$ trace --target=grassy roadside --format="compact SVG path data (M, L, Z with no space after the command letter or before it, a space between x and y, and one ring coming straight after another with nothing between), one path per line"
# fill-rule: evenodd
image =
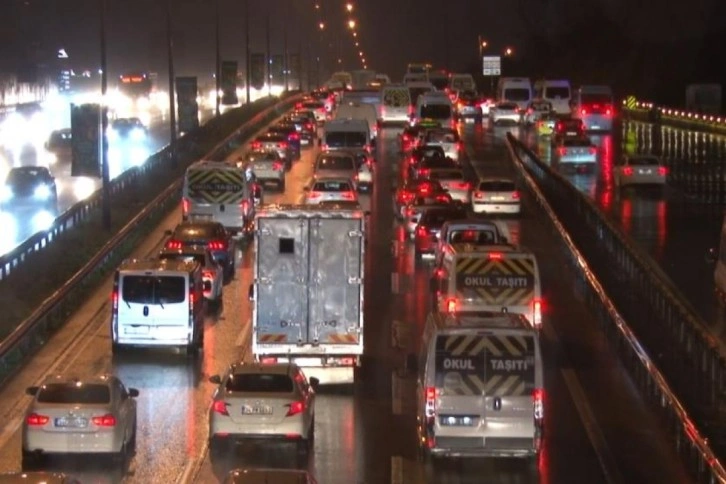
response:
M138 177L134 183L111 199L111 216L112 226L110 230L103 229L100 209L80 225L58 236L55 241L24 263L22 270L14 271L4 280L0 282L0 307L4 308L0 322L0 340L6 338L15 328L77 272L124 226L167 187L182 176L187 165L209 152L222 140L257 113L274 104L277 99L266 99L230 111L217 118L212 119L197 131L186 136L179 142L176 164L165 158L143 176ZM107 274L98 274L99 279Z

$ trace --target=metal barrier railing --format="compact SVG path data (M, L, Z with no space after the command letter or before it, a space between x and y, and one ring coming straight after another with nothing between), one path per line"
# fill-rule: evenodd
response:
M695 397L707 401L712 409L720 403L724 386L724 361L721 348L669 287L656 277L651 266L601 213L593 203L580 193L566 180L541 162L531 151L509 134L507 142L512 158L538 203L547 213L581 284L578 289L584 293L587 302L645 398L656 408L674 439L676 450L682 456L690 473L701 483L726 483L726 473L711 443L697 427L683 402L684 392L699 390ZM654 361L640 341L654 332L639 332L648 324L662 337L672 354ZM664 363L671 371L675 361L680 361L681 376L674 390L659 369ZM632 298L636 298L640 310L636 314L626 309L634 306ZM615 269L603 279L604 264ZM695 380L686 389L682 376ZM636 338L634 331L638 331L641 339Z
M621 108L625 118L630 118L634 120L648 122L656 122L670 125L690 130L726 134L726 116L700 113L687 111L682 109L659 106L651 102L639 101L633 101L623 100Z
M4 384L30 356L45 343L53 332L64 324L69 315L82 301L86 293L95 286L130 253L141 237L175 207L179 204L182 180L178 179L163 191L135 217L125 226L80 270L50 297L46 300L4 340L0 342L0 385ZM276 118L296 103L300 96L292 96L256 114L216 146L206 155L206 159L223 159L234 149L240 146L262 126Z

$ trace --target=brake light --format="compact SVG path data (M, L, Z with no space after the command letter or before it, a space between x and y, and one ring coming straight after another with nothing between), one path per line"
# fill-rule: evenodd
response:
M426 237L428 234L428 228L423 225L419 225L416 230L416 236L419 237Z
M536 329L537 328L541 327L542 323L542 301L536 298L533 302L533 323Z
M520 195L518 191L513 191L511 195L512 199L514 199L516 200L520 198Z
M434 419L436 411L435 406L436 400L438 393L436 387L425 387L425 413L427 418Z
M222 400L218 400L213 402L212 409L215 413L221 414L219 415L229 416L228 410L227 408L228 404L224 401Z
M605 113L608 117L609 116L613 114L612 108L608 107L607 107L605 111Z
M172 239L171 239L166 242L165 248L170 249L177 250L182 249L183 245L181 241Z
M346 200L354 200L355 198L355 196L353 192L351 191L341 192L342 199L343 198Z
M213 279L214 277L214 275L212 271L208 270L204 270L202 274L203 278L209 279Z
M316 192L312 191L310 193L309 191L308 198L311 199L315 199L320 198L322 194L320 192Z
M567 154L567 148L563 147L558 147L557 150L558 155L563 156Z
M104 414L106 415L92 417L92 421L94 425L101 427L114 427L116 424L116 419L114 415L110 414Z
M288 144L285 142L280 142L279 144L278 142L278 147L281 148L287 148Z
M328 151L329 148L327 144L323 144L321 147L322 151Z
M484 198L484 193L482 192L475 192L474 197L476 199L480 199Z
M256 150L261 148L261 142L257 141L253 141L251 145L251 148Z
M666 176L668 171L667 167L663 166L660 166L658 169L659 175L662 176Z
M249 204L250 204L248 200L244 200L240 202L240 207L243 213L247 213L249 209Z
M271 357L267 356L269 357L262 357L260 361L261 361L262 364L276 364L277 362L277 358L275 357Z
M288 413L287 411L286 417L288 417L296 415L301 413L305 411L305 402L303 401L295 401L289 404L289 406Z
M544 390L541 388L535 388L532 393L534 412L534 419L537 424L541 425L544 417Z
M190 210L190 200L187 198L182 198L182 210L184 215L188 214Z
M441 195L437 195L435 200L439 203L446 203L450 202L450 198L448 195L444 194L439 194Z
M457 311L458 307L458 301L454 298L447 298L444 305L446 312L450 313L454 313Z
M32 426L41 426L46 425L49 421L51 419L47 416L34 413L30 413L26 418L26 424Z
M406 210L406 216L409 217L413 216L415 212L413 208L412 207L408 207Z
M633 168L629 166L625 167L624 167L622 171L625 176L631 176L633 173Z
M456 185L456 187L460 189L467 190L471 187L470 186L468 182L458 182Z
M114 312L117 311L118 307L118 301L119 297L117 288L112 291L112 308Z
M589 148L589 152L591 155L595 155L597 153L597 149L595 147L591 147Z
M303 103L296 103L295 108L297 110L301 110L303 107Z
M462 142L461 141L457 143L457 150L459 151L463 151L464 147Z
M273 170L276 171L280 171L284 168L283 167L282 163L276 162L274 162L272 166Z
M492 252L488 254L488 258L491 260L502 260L503 258L503 254L500 252Z
M419 193L424 196L429 194L430 192L430 187L427 185L422 185L419 189Z
M209 249L214 251L225 250L227 247L227 242L223 240L214 240L216 241L211 241L207 244Z
M419 176L422 177L428 177L430 174L430 170L428 169L419 169L418 172Z
M581 108L581 115L583 115L584 116L588 114L588 113L587 109L583 108L582 110Z

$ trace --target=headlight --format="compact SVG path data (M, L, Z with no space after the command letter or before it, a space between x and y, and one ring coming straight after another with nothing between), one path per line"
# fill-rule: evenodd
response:
M4 185L4 186L0 187L0 202L6 202L12 199L13 197L13 193L12 189L8 186Z
M38 199L39 200L45 200L49 199L51 195L51 191L49 187L46 185L41 185L37 187L36 188L34 192L34 198Z
M134 128L131 132L131 138L134 140L139 141L144 139L145 137L145 131L140 128Z

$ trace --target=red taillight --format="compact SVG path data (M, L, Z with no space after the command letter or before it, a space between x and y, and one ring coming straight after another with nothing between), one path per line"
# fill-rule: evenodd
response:
M464 147L463 142L458 142L457 145L457 150L459 151L463 151Z
M492 252L488 254L488 258L491 260L502 260L503 258L503 254L500 252Z
M286 417L293 416L301 413L305 411L305 402L303 401L296 401L289 404L289 408Z
M182 198L182 210L184 215L188 214L190 210L190 200L187 198Z
M439 194L441 195L437 195L435 199L437 203L446 203L450 202L450 198L448 195L444 194Z
M421 177L428 177L430 174L430 170L428 169L419 169L418 171L418 175Z
M177 250L182 249L183 245L181 241L172 239L171 239L166 242L165 247L168 249Z
M114 415L110 414L104 414L106 415L92 417L92 421L95 426L102 427L112 427L116 425L116 419Z
M228 404L225 401L220 400L214 401L212 406L212 410L216 413L221 414L219 415L229 416L228 410L227 408Z
M275 357L271 357L267 356L269 357L262 357L259 361L263 364L276 364L277 362L277 358Z
M428 234L428 230L426 226L422 225L418 225L416 229L416 236L419 237L426 237Z
M227 248L227 242L224 240L217 240L213 241L208 242L208 248L213 251L217 251L224 250Z
M534 412L534 418L537 423L541 424L544 417L544 390L541 388L535 388L532 393Z
M313 124L309 122L310 123L306 123L306 126L305 124L307 130L313 130L314 128Z
M30 413L26 418L26 424L32 426L41 426L45 425L49 422L50 418L47 416L34 413Z
M308 198L311 199L316 199L321 197L323 193L319 192L311 191L310 193L309 191Z
M567 154L567 148L563 147L558 147L557 150L558 155L563 156Z
M261 142L255 141L256 142L252 142L251 147L253 150L260 149L261 147Z
M662 176L666 176L667 174L667 167L661 166L658 169L659 175Z
M536 298L533 302L533 325L537 328L541 327L542 323L542 301Z
M113 310L117 310L118 308L118 298L119 300L118 290L116 289L115 288L112 292L112 308Z
M250 203L248 200L244 200L240 202L240 207L243 213L248 213Z
M285 142L280 142L279 144L278 142L278 147L283 149L287 148L288 144Z
M471 187L470 186L468 182L459 182L455 185L458 189L467 190Z
M595 155L597 153L597 149L595 147L591 147L589 148L589 152L591 155Z
M454 313L457 311L458 307L458 301L454 298L447 298L444 305L446 312L450 313Z
M354 200L355 198L355 194L351 191L341 192L342 199L343 198L346 200Z
M583 108L582 110L581 108L581 115L584 116L588 114L588 113L587 109Z
M295 140L299 140L300 138L299 134L295 133L292 133L289 137L290 139Z
M484 193L482 192L475 192L474 194L474 198L479 200L484 198Z
M302 110L303 108L303 103L296 103L295 108L297 110Z
M415 214L415 210L411 207L408 207L406 210L406 216L409 217L413 216Z
M278 162L274 162L272 166L273 170L276 171L281 171L283 168L283 164Z
M204 270L202 274L203 278L209 279L213 279L214 277L214 275L212 271L208 270Z
M633 173L633 168L628 166L629 167L624 167L622 171L625 176L631 176Z
M328 145L327 144L323 144L321 147L321 150L324 151L328 151L329 149Z
M512 199L516 199L515 200L520 198L520 195L518 191L513 191L511 195Z

